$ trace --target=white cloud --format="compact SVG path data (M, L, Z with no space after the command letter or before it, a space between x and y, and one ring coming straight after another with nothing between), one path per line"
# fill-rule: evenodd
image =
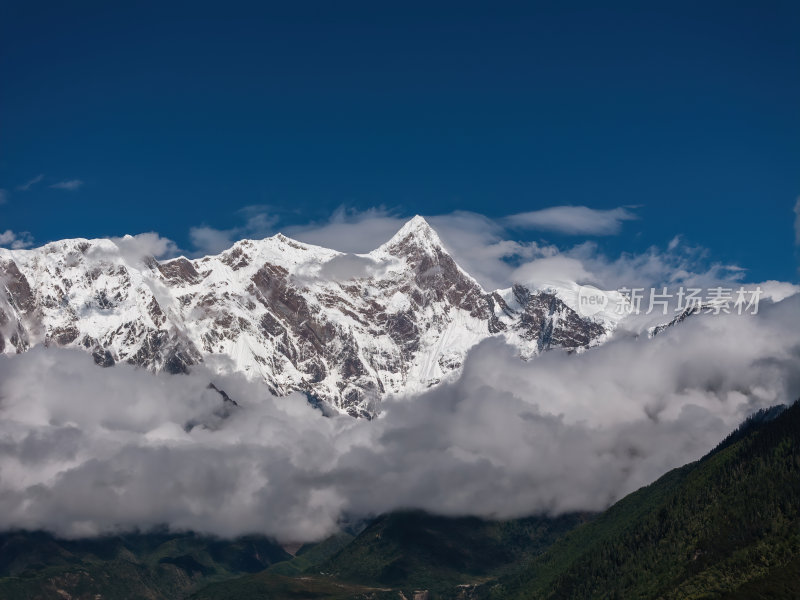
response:
M597 236L612 235L619 233L623 221L639 219L629 208L621 207L608 210L593 209L585 206L556 206L534 211L520 213L506 217L505 222L512 228L545 230L572 235L593 235Z
M774 302L779 302L793 295L800 293L800 286L787 282L772 280L756 283L747 287L752 287L756 285L762 289L763 293L762 297L770 300Z
M535 243L522 243L505 239L503 228L493 220L480 214L464 211L456 211L448 214L426 217L458 264L488 289L503 287L514 268L505 259L519 259L545 255L554 252L555 248L541 247ZM341 207L334 212L329 220L300 226L284 227L284 234L300 241L350 253L368 253L389 240L408 220L380 206L359 212Z
M649 287L680 284L689 285L707 285L740 281L745 273L737 266L711 262L706 249L688 244L679 236L674 237L665 249L654 246L640 254L624 253L615 257L605 256L595 242L586 242L561 250L555 246L510 240L502 223L476 213L457 211L452 213L425 217L458 263L487 289L505 288L514 283L540 285L566 280L592 284L605 289L640 286ZM347 252L366 253L387 241L408 220L379 207L361 212L339 208L328 221L284 228L286 234L298 240Z
M0 246L10 247L12 249L22 249L31 247L33 244L33 236L28 232L14 232L11 230L7 230L4 232L0 232Z
M504 288L516 283L544 284L566 279L595 285L604 289L617 289L621 287L672 285L677 283L703 285L740 281L745 273L737 266L710 262L706 249L690 245L680 236L673 237L666 249L653 247L641 254L622 254L616 257L605 256L594 242L586 242L563 249L533 241L522 242L511 239L505 227L507 219L494 220L481 214L464 211L426 217L456 261L487 290ZM408 219L380 206L361 211L340 207L325 221L279 228L288 236L303 242L318 245L348 253L367 253L381 245L393 236ZM202 227L192 228L191 233L194 245L207 253L216 253L229 247L245 230L252 230L249 222L243 227L224 230ZM248 220L261 216L264 225L261 230L272 234L277 218L257 212L264 207L253 207Z
M147 257L164 258L169 258L175 256L178 251L178 247L172 240L165 238L154 232L148 232L135 235L126 235L122 237L114 237L110 238L118 247L122 256L132 262L137 262Z
M588 270L581 260L562 253L558 253L551 256L538 259L523 264L512 272L511 281L536 288L545 287L549 284L558 284L564 282L576 282L581 284L590 283L596 280L596 275ZM615 289L609 286L601 286L605 289Z
M764 308L758 316L699 316L655 338L623 339L575 356L552 352L525 364L497 339L480 344L467 358L463 378L418 397L386 402L379 418L371 422L343 417L326 418L309 407L302 395L275 399L257 384L238 377L214 377L214 382L242 405L225 417L220 396L205 387L212 375L199 366L190 376L158 376L123 365L101 370L82 352L39 348L18 356L0 356L0 527L44 528L66 536L163 525L229 536L257 531L285 540L315 540L333 531L342 515L365 516L400 508L418 508L449 515L468 514L503 518L527 514L601 509L626 493L707 452L752 410L795 399L800 392L800 357L796 327L800 296ZM187 422L205 423L188 430Z
M337 255L333 258L322 265L319 270L316 276L333 281L344 281L352 279L373 276L383 270L386 267L367 257L347 253Z
M563 254L580 262L583 268L589 272L588 281L581 282L591 283L605 289L617 289L621 287L652 287L682 285L700 287L739 281L745 276L744 270L735 265L727 265L709 260L709 251L703 247L690 245L681 239L673 239L665 250L654 245L642 253L623 253L616 257L609 257L602 253L594 242L585 242L564 251Z
M190 227L190 237L193 246L197 249L197 253L203 255L216 254L230 247L235 242L233 230L220 230L205 226Z
M27 191L31 189L35 185L41 182L44 178L44 174L40 174L20 185L15 188L19 191Z
M190 228L190 239L196 251L195 255L211 255L220 253L237 241L245 238L260 239L271 235L274 226L277 222L277 217L271 214L266 206L255 205L242 208L238 213L245 216L246 220L244 225L227 229L219 229L204 225Z
M78 189L83 186L84 182L79 179L75 179L71 180L67 180L55 183L49 186L49 188L66 190L70 191L74 191Z
M558 251L554 246L541 245L535 242L521 242L508 239L505 230L496 222L480 214L462 211L457 211L449 214L433 216L427 219L439 234L446 248L453 256L457 263L487 289L494 289L506 287L510 285L515 266L522 262L555 255Z
M514 268L513 263L539 256L548 256L558 251L553 247L539 245L534 242L523 243L506 239L503 227L496 222L482 215L465 211L457 211L449 214L426 217L459 264L489 290L506 286ZM370 252L390 239L408 219L382 207L374 207L361 212L341 206L326 220L300 225L292 225L279 228L285 235L302 242L329 248L350 254L362 254ZM226 249L242 237L262 237L275 233L277 218L268 212L268 207L250 207L245 225L228 229L218 229L206 226L192 227L190 233L193 245L200 254L216 254ZM342 261L338 261L335 266L340 267Z
M339 207L328 220L301 225L295 225L282 228L285 235L303 242L350 253L366 253L376 248L388 240L400 229L407 219L401 217L382 207L371 208L364 211L350 210L344 207Z
M513 263L538 256L548 256L558 251L553 247L541 246L533 242L523 243L506 239L503 227L486 216L466 211L457 211L444 215L427 216L426 219L439 235L444 245L458 263L463 268L488 290L507 286L509 277L513 270ZM283 228L286 235L300 241L350 253L368 253L389 240L406 222L407 218L381 207L360 211L339 207L327 221Z

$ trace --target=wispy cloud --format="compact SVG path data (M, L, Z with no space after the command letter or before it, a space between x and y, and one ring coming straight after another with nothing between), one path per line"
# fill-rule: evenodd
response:
M44 174L39 174L26 182L16 187L17 191L27 191L31 189L35 185L41 182L44 178Z
M327 220L282 227L282 232L291 237L303 242L330 248L344 252L359 253L369 252L388 240L403 224L407 219L396 214L384 207L373 207L360 212L340 205Z
M65 190L72 191L76 190L83 186L84 182L79 179L74 179L72 180L67 180L55 183L49 186L50 188L57 189L61 189Z
M198 254L216 254L230 247L234 242L244 238L259 239L271 235L278 219L267 206L259 205L243 207L237 212L246 218L244 225L227 229L219 229L204 225L191 227L189 233L192 243Z
M0 205L1 205L7 202L8 195L6 190L4 189L0 189Z
M28 232L14 232L10 229L0 233L0 247L9 247L13 249L22 249L27 248L33 245L33 236Z
M216 254L230 247L234 242L234 229L217 229L205 225L199 226L191 227L189 233L191 241L196 250L198 255L209 254Z
M571 235L614 235L620 232L623 221L635 220L639 217L628 208L623 207L607 210L594 209L584 206L556 206L539 210L515 214L505 218L505 222L509 227L521 229L534 229L551 231Z

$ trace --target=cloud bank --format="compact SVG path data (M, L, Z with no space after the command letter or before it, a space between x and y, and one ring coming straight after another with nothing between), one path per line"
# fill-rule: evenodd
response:
M189 376L158 376L124 365L101 370L82 352L40 348L15 357L0 356L0 527L44 528L62 535L77 536L162 525L228 536L258 531L288 542L318 539L334 531L343 516L366 516L401 508L419 508L442 514L504 517L578 510L600 510L624 494L707 452L752 410L797 398L800 393L800 338L796 330L800 296L763 306L759 316L697 316L654 338L620 339L576 356L553 352L525 364L498 340L489 340L470 352L460 380L434 389L419 397L388 400L380 417L372 422L320 415L301 397L272 398L262 386L237 377L216 377L199 367ZM211 379L241 405L232 410L206 385Z

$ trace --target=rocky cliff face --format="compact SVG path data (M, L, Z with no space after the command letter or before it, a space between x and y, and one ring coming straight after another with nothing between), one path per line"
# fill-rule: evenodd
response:
M191 260L183 257L160 262L152 258L130 259L110 240L63 240L32 250L0 250L0 353L20 353L37 344L83 348L105 367L124 361L155 371L182 373L201 361L217 372L238 372L263 380L275 395L298 390L352 415L371 416L385 395L418 392L458 373L468 349L489 336L502 336L517 347L525 360L551 348L580 349L601 342L608 333L608 323L581 317L552 290L532 290L520 285L489 293L457 265L425 220L416 216L385 244L367 255L350 255L297 242L279 234L263 240L242 240L220 255Z

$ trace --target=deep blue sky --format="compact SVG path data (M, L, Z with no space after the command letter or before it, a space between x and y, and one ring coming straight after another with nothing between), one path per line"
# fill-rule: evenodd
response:
M601 240L611 254L665 243L675 234L710 248L715 258L751 268L749 279L798 280L791 207L800 193L800 5L797 1L481 3L337 2L226 3L40 2L0 2L0 188L7 190L7 202L0 207L0 230L30 231L38 243L64 237L114 235L155 230L187 247L189 226L231 227L241 222L239 207L270 204L286 224L327 217L339 205L362 209L380 204L407 214L436 214L460 208L497 216L556 205L586 205L597 209L639 204L640 221L626 223L621 235ZM77 190L51 189L50 184L77 179L85 183ZM25 192L16 188L40 174L46 177ZM574 241L546 234L549 241Z

